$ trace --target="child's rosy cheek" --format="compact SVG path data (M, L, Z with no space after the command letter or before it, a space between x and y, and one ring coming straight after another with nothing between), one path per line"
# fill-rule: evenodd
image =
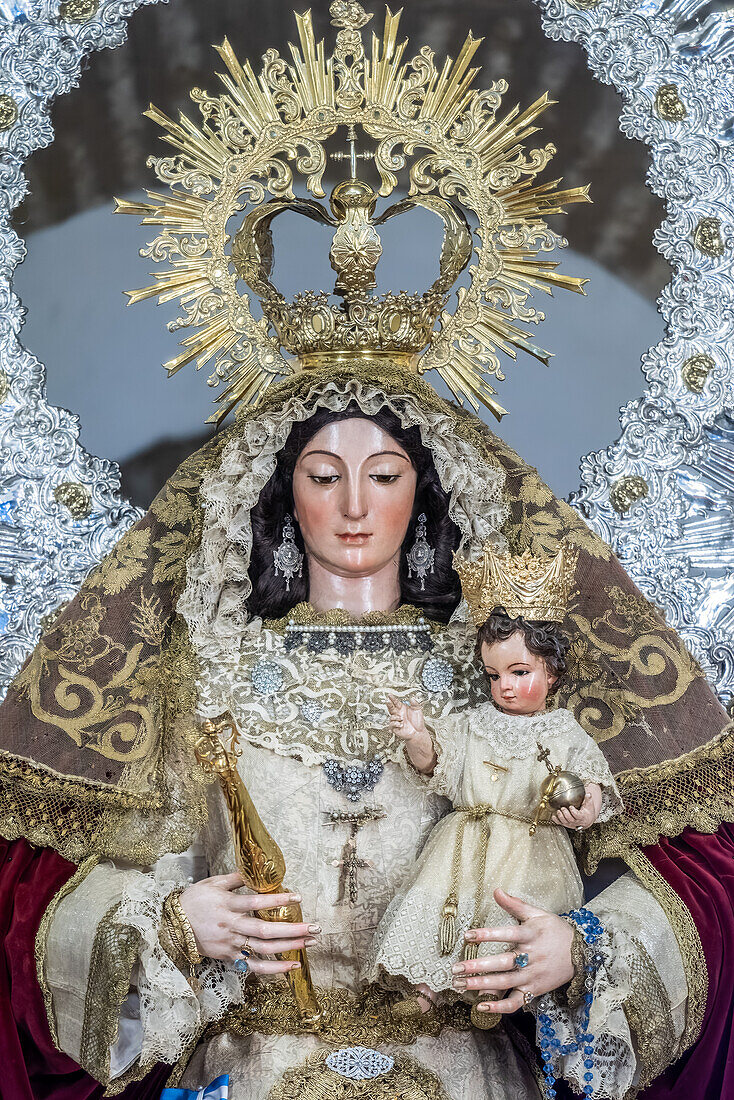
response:
M522 698L528 700L534 700L542 697L544 689L543 684L533 677L521 678L517 694Z

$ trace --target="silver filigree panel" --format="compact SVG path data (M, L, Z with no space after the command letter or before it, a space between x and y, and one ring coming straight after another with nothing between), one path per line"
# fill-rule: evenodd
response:
M622 96L621 129L650 146L651 160L647 183L666 202L667 216L653 240L670 264L674 275L657 303L666 325L664 340L644 354L642 364L649 389L621 410L621 437L616 443L581 460L582 486L571 502L614 547L627 570L685 638L725 700L734 693L734 435L730 418L734 404L733 334L734 324L734 284L732 277L734 166L734 23L721 4L691 0L607 0L578 11L560 0L540 0L547 35L582 44L595 77L614 85Z
M667 202L667 216L653 241L672 267L674 276L658 302L667 327L663 341L642 356L647 391L622 409L620 441L581 460L582 484L571 502L613 546L631 575L685 637L724 698L734 694L734 382L731 353L734 300L731 265L734 246L734 20L724 4L706 0L537 0L547 36L582 44L592 73L621 92L621 130L650 147L649 186ZM74 415L46 404L44 368L19 342L23 311L12 291L12 274L25 252L9 221L24 193L23 160L51 140L50 102L78 82L82 59L93 50L121 45L127 19L145 0L0 0L0 497L0 691L33 646L42 617L72 595L89 569L139 515L120 496L116 465L88 456L78 444L78 423Z

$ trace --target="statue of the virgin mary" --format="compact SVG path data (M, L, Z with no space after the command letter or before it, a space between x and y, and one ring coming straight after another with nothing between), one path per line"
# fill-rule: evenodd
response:
M366 57L360 31L369 18L358 3L338 0L331 7L338 43L328 59L304 15L292 65L270 51L258 76L223 45L225 92L216 99L196 90L204 123L159 119L177 153L156 163L171 192L127 208L161 230L148 253L171 266L146 293L182 298L185 324L197 329L172 367L213 358L235 421L186 462L44 633L2 706L0 911L5 943L2 1097L158 1097L164 1087L243 1100L365 1096L419 1100L519 1100L559 1095L712 1097L726 1091L726 1028L731 1017L732 857L734 766L726 716L681 640L635 588L608 548L477 416L438 395L421 376L436 368L457 399L498 407L484 375L499 372L497 349L539 351L520 324L539 319L526 300L532 287L581 287L538 256L558 240L541 218L585 194L532 183L550 151L522 151L542 103L498 117L502 86L474 91L471 36L456 61L437 69L427 48L406 65L392 14ZM387 700L420 698L429 719L459 713L489 698L474 656L475 634L452 562L454 551L476 560L484 549L552 555L561 543L574 547L576 596L564 625L572 643L569 676L556 698L600 744L624 798L624 813L574 836L579 863L588 874L617 862L587 906L595 955L562 917L509 897L506 926L475 930L476 939L506 944L504 952L468 961L457 986L488 999L499 1026L482 1029L460 993L423 1013L397 984L366 984L360 969L377 925L448 805L438 792L442 757L431 780L414 771L388 722ZM444 220L439 277L427 293L371 295L381 247L376 225L418 204ZM287 303L271 282L273 217L288 209L333 227L331 254L341 303L310 291ZM241 878L242 824L201 747L206 730L218 732L229 777L257 824L255 853L283 852L288 881ZM348 170L326 206L293 195L291 159L318 199L326 160L325 141L346 136ZM371 139L384 196L411 155L411 195L375 217L378 195L358 172L357 139ZM472 260L455 313L446 312L447 292ZM318 1013L305 1015L294 976L299 970ZM254 319L243 284L262 298L263 317Z

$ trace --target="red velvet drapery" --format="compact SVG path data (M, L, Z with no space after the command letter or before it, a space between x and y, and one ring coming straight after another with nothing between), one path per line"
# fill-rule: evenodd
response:
M36 849L23 839L10 843L0 840L0 1005L0 1100L96 1100L103 1095L103 1087L82 1070L74 1061L56 1049L50 1035L43 996L37 980L34 948L36 932L48 904L74 872L76 867L51 849ZM119 1100L158 1100L170 1067L163 1066L153 1070L143 1082L130 1086Z

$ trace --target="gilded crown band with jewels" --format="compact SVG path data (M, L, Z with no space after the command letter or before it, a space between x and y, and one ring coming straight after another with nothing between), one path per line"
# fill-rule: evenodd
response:
M511 618L522 616L525 620L563 622L567 614L574 589L574 578L579 550L565 543L553 558L535 557L529 550L515 556L497 554L489 545L485 545L482 560L473 562L454 554L454 566L459 575L463 594L468 604L473 621L478 627L486 621L494 608L502 606Z
M570 203L589 201L586 188L558 189L559 180L533 184L556 151L552 145L526 151L524 141L539 129L533 123L550 102L547 93L522 112L517 106L502 117L498 114L507 83L500 79L481 91L472 86L479 69L470 64L482 40L469 34L457 57L438 68L427 45L405 63L406 40L398 41L399 15L387 9L382 37L373 33L368 56L360 32L372 18L356 0L338 0L330 5L331 22L338 30L332 55L316 42L310 12L296 16L301 48L291 45L292 64L268 49L260 74L238 61L228 40L218 49L228 72L219 75L225 90L219 97L192 89L202 117L198 125L182 114L177 123L152 106L146 114L161 126L175 154L150 160L169 193L148 192L149 204L117 200L117 212L139 215L160 233L140 254L169 267L154 275L155 285L128 293L131 303L149 297L181 301L182 315L168 325L169 331L193 330L182 342L183 352L164 365L171 375L190 362L214 365L208 384L222 387L212 421L219 421L239 403L254 403L277 378L310 368L360 360L384 361L421 374L435 369L458 401L486 405L499 419L504 412L488 379L503 380L499 352L515 357L519 348L547 363L550 353L534 344L524 326L545 316L527 302L533 291L558 287L583 293L584 280L561 274L543 254L566 242L542 220ZM417 206L439 216L445 229L437 280L424 292L371 295L382 248L377 226ZM334 229L329 258L338 277L332 294L307 289L288 303L271 281L273 261L272 219L288 209ZM329 207L294 193L295 175L313 196L324 197L322 182L329 158L348 162L350 175L332 190ZM376 215L377 202L394 191L405 168L408 195ZM373 163L378 191L357 175L358 161ZM452 288L466 267L469 284L457 288L455 310L447 309ZM261 299L263 316L256 319L242 284ZM327 154L327 141L342 148Z

